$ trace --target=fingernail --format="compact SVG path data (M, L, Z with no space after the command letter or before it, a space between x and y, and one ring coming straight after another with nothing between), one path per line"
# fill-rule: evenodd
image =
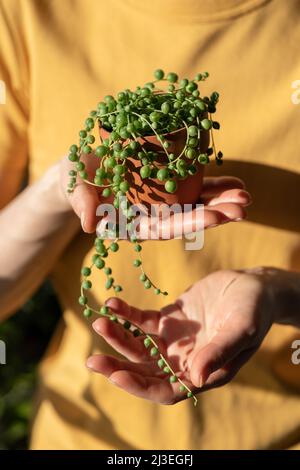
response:
M80 218L81 222L82 229L85 231L85 214L82 210Z
M237 219L233 219L233 221L238 222L244 220L243 218L235 218Z
M207 376L206 380L203 376L200 376L199 381L199 388L202 388L205 384L208 378Z
M86 367L91 370L95 370L93 368L92 362L92 358L88 358L86 362Z
M99 326L98 328L99 322L100 319L98 319L96 320L92 323L92 328L97 332L99 332Z
M248 200L248 203L251 203L252 201L252 197L250 193L246 191L243 190L239 192L239 196Z
M206 383L208 379L211 374L211 368L210 368L205 371L199 376L199 388L202 388Z
M209 225L209 228L213 228L218 226L218 224L213 224Z

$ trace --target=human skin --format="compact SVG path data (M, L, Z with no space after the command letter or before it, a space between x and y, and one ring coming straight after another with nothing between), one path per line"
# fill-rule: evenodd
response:
M142 312L115 299L109 300L108 305L120 315L130 319L151 334L157 335L163 351L173 364L179 376L185 377L195 391L202 391L227 383L256 350L274 322L299 326L300 284L299 274L273 269L260 268L252 271L219 271L199 281L180 297L176 303L165 308L160 312ZM0 315L2 319L17 308L26 300L52 269L65 247L76 234L81 226L75 214L80 217L85 231L90 233L95 230L97 221L95 210L101 199L95 189L82 183L78 185L72 195L66 196L69 164L65 158L57 164L50 168L40 180L27 188L4 207L0 214L1 239L0 292L1 298ZM170 386L167 380L156 376L157 370L145 357L145 350L138 338L128 338L120 326L101 318L94 323L94 329L127 358L123 363L105 356L96 356L88 360L88 367L107 376L115 383L129 392L160 403L173 403L183 398L177 391L177 384ZM245 206L250 203L250 197L241 181L230 177L205 179L203 196L205 228L245 218ZM177 335L187 335L186 345L178 347ZM11 195L17 193L17 185L11 191ZM1 203L8 203L4 196ZM51 257L46 255L51 249Z
M21 177L12 178L8 172L10 186L8 195L2 190L0 194L0 205L2 209L0 213L0 250L1 254L0 275L0 294L1 298L0 313L1 321L12 313L26 301L52 269L67 245L80 229L80 223L76 214L80 217L85 231L90 233L94 231L97 223L96 208L101 202L101 196L89 186L80 183L72 195L67 196L66 191L69 178L68 173L69 162L66 157L53 166L36 182L17 195ZM205 203L204 217L205 227L213 226L245 217L244 207L250 203L250 196L243 188L243 182L234 178L219 178L207 181L207 197ZM0 175L0 187L7 188L4 184L7 175L3 171Z
M239 221L245 218L246 214L244 208L251 203L251 197L245 189L245 184L239 179L234 177L227 176L223 177L210 177L204 178L203 189L201 195L201 203L204 204L203 221L203 229L214 227L232 221ZM85 183L79 180L74 191L67 196L74 211L80 219L83 230L88 233L95 232L98 220L96 216L96 210L100 202L112 202L112 199L101 199L101 190L91 185ZM64 193L69 182L68 172L73 169L74 165L66 157L62 162L61 185ZM82 159L86 165L86 169L89 175L93 176L97 167L96 164L97 160L83 155ZM176 216L165 222L171 225L171 232L175 237L177 232L176 227L177 220ZM189 219L184 222L189 225ZM190 227L179 227L187 229Z
M177 375L195 394L228 383L257 350L273 323L279 323L300 326L300 275L279 269L259 267L251 270L229 271L218 271L197 282L173 304L167 306L160 311L143 311L127 305L119 299L111 299L107 303L111 310L122 317L130 320L144 331L154 336L161 352ZM135 338L121 326L103 317L93 323L94 330L108 342L114 349L125 357L124 361L104 355L90 356L86 367L105 376L115 384L130 393L158 403L171 404L186 398L185 392L179 392L179 383L171 384L166 376L157 366L157 360L153 359L143 345L143 336ZM230 178L207 178L204 183L201 201L205 204L204 219L206 228L233 220L241 220L244 216L244 207L250 203L249 195L244 191L242 182ZM85 231L93 231L96 225L95 208L98 202L97 190L93 187L81 184L70 199L76 213L80 213L76 203L76 191L80 192L80 197L89 201L84 217L86 224ZM237 204L238 197L242 198L243 204ZM176 220L172 220L171 224L176 225ZM65 162L66 168L70 164Z
M158 345L160 350L176 374L195 394L227 384L258 349L273 323L288 324L300 327L300 274L272 268L257 268L247 270L233 271L229 270L218 271L197 282L173 303L159 311L143 311L129 306L118 298L111 298L106 303L116 314L131 321L138 327L152 335ZM171 384L168 378L157 365L157 359L151 357L143 344L144 335L136 338L122 327L106 318L99 318L93 324L94 330L101 336L118 352L124 356L123 360L105 355L93 355L87 361L88 368L102 374L117 386L136 396L162 404L173 404L186 398L186 392L180 392L178 382Z

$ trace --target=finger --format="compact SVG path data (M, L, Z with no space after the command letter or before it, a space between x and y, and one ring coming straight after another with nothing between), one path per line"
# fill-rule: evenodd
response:
M195 353L191 365L191 379L193 384L198 387L202 387L212 373L224 367L233 360L244 350L249 348L249 346L253 340L255 329L248 328L240 323L239 323L237 319L230 319L212 339L207 345L199 349Z
M99 197L97 189L95 187L85 183L78 177L78 180L72 193L66 193L69 201L74 211L80 219L83 230L88 233L94 232L96 227L96 210L99 203ZM66 156L61 162L62 168L61 172L62 174L61 182L63 190L66 191L69 180L69 171L74 169L74 164L69 161ZM88 170L93 172L93 169ZM93 167L94 163L92 163Z
M214 227L225 224L233 220L226 216L222 211L218 211L217 208L205 208L204 211L204 227L205 229Z
M185 212L179 212L163 219L144 217L141 218L139 226L139 236L143 239L154 239L167 240L181 237L184 235L198 232L204 229L214 227L232 221L240 221L246 218L246 210L241 206L250 204L249 198L247 197L248 193L244 192L245 194L238 197L232 195L233 202L229 201L231 196L227 195L228 203L220 197L210 205L195 208L194 210ZM235 198L239 202L234 202Z
M219 193L214 196L201 197L201 200L205 205L212 206L222 203L234 203L243 206L248 206L251 202L251 196L247 191L239 189L228 189L230 190L223 191Z
M96 320L92 325L94 330L111 346L119 353L126 357L128 359L134 362L149 361L150 357L148 350L144 346L140 338L134 337L132 333L119 324L114 322L107 318L103 317Z
M140 222L139 238L145 239L154 239L167 240L177 238L181 238L185 235L199 232L204 229L217 226L234 220L239 221L246 217L246 213L239 205L232 203L222 203L211 206L198 207L192 211L190 211L183 213L177 213L165 219L162 219L143 217Z
M69 200L75 212L81 220L82 229L87 233L93 233L96 229L96 211L99 204L99 200L97 191L95 187L86 184L82 182L76 185L74 191L68 195Z
M110 376L110 381L120 388L138 397L148 400L155 403L166 404L172 404L177 401L173 384L170 384L167 378L148 377L136 372L122 370L115 372Z
M205 208L205 214L207 218L216 218L216 220L221 220L221 223L224 223L232 221L240 221L246 218L247 213L243 207L237 204L231 203L220 203L215 205L211 207L209 206ZM212 212L212 214L208 213Z
M190 216L186 216L182 219L174 217L173 226L173 231L174 237L184 234L199 232L201 230L214 227L233 221L240 221L246 218L246 212L242 207L237 204L228 202L229 203L221 203L211 206L206 206L202 209L200 208L193 210Z
M139 364L135 363L125 360L121 360L115 357L101 354L102 355L94 355L89 357L86 364L87 367L95 372L100 373L109 379L112 374L117 371L126 370L138 373L144 376L152 376L156 371L152 364L145 364L147 363Z
M202 191L201 196L213 196L221 192L232 189L245 189L245 183L240 179L236 177L228 176L223 176L219 177L205 177L203 181L203 187Z
M187 392L179 390L180 384L179 382L172 384L168 381L168 377L164 376L161 378L154 376L158 373L156 364L137 364L126 360L122 360L108 355L95 355L88 358L86 366L94 372L101 374L121 388L134 395L164 404L170 404L187 398ZM193 387L190 381L185 380L185 385L192 389ZM115 374L118 372L128 372L128 374Z
M154 377L152 367L146 364L134 364L128 361L120 360L111 356L99 355L89 357L86 366L95 372L103 375L107 378L114 384L127 392L139 397L156 402L164 404L169 404L175 401L174 396L175 398L173 387L166 378L160 378Z
M132 322L137 326L141 328L145 331L150 334L157 334L158 330L159 323L161 316L160 311L152 311L150 310L144 311L129 305L125 302L119 298L114 297L109 299L105 302L108 307L116 314Z
M232 361L225 365L223 368L219 369L211 374L206 381L203 387L202 386L202 391L204 391L226 385L228 383L234 378L241 368L253 355L256 351L258 347L254 347L243 351Z

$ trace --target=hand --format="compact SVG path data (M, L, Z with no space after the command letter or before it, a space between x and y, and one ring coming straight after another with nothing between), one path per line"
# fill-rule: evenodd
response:
M277 303L270 287L270 274L267 269L243 271L218 271L206 277L191 287L173 304L167 306L160 311L142 311L127 304L116 298L109 299L106 304L117 315L128 320L152 336L158 344L160 351L167 360L178 377L195 393L223 385L229 382L259 347L275 319L277 312ZM135 337L122 326L106 318L99 318L93 324L94 330L100 335L118 352L124 356L125 360L105 355L95 355L88 359L87 366L94 371L102 374L119 387L134 395L162 404L172 404L186 398L186 393L179 392L179 382L171 384L168 378L157 365L157 359L152 358L143 343L145 336Z
M244 219L246 215L245 207L251 203L251 198L249 194L245 189L244 182L237 178L228 176L210 177L204 178L203 192L201 198L201 203L205 204L204 211L204 228L214 227L232 221L238 221ZM78 183L73 193L66 196L74 211L81 220L81 224L84 231L88 233L93 233L99 220L96 216L96 209L101 202L101 190L82 181ZM167 220L163 221L160 226L162 234L166 226L171 226L170 232L174 238L177 233L189 233L194 231L194 220L193 216L184 220L185 224L184 228L178 226L179 221L176 215ZM61 186L65 195L69 179L69 170L73 168L73 164L66 158L62 161L61 168ZM95 171L95 165L96 159L86 158L85 161L87 171L91 176ZM105 202L113 202L106 199Z

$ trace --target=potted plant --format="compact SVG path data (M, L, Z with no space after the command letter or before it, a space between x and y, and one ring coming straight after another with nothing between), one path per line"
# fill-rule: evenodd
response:
M141 202L146 208L154 204L194 204L200 200L204 170L213 155L217 164L222 164L222 152L216 152L212 130L220 128L219 123L212 118L220 95L215 91L209 96L201 96L198 85L207 79L208 73L197 74L193 81L186 78L179 80L177 74L172 72L165 75L162 69L154 71L154 80L133 91L127 89L118 93L117 97L107 95L90 114L85 123L85 127L79 133L80 140L78 145L73 144L70 148L69 160L74 163L74 169L70 171L69 193L74 190L78 178L99 188L103 197L112 202L115 209L121 211L126 218L128 229L135 217L131 207ZM120 322L136 336L145 334L144 343L146 348L150 348L150 355L157 358L158 365L169 376L171 383L179 380L182 391L197 401L190 389L177 378L170 365L159 351L153 338L130 323L118 318L110 312L106 305L97 310L88 305L87 291L93 287L89 277L94 266L106 274L106 289L113 289L118 294L123 288L114 281L111 268L107 264L108 252L115 252L119 250L118 237L119 226L113 225L105 235L97 236L95 240L95 253L92 258L91 265L82 269L83 278L79 302L84 308L84 315L89 318L95 313L107 316L113 321ZM145 289L153 288L156 295L167 295L166 291L161 291L144 272L140 254L142 247L134 233L129 238L137 255L133 265L141 270L139 278ZM92 175L87 171L86 162L89 158L94 160L95 171ZM93 147L96 141L95 129L98 129L100 144Z

